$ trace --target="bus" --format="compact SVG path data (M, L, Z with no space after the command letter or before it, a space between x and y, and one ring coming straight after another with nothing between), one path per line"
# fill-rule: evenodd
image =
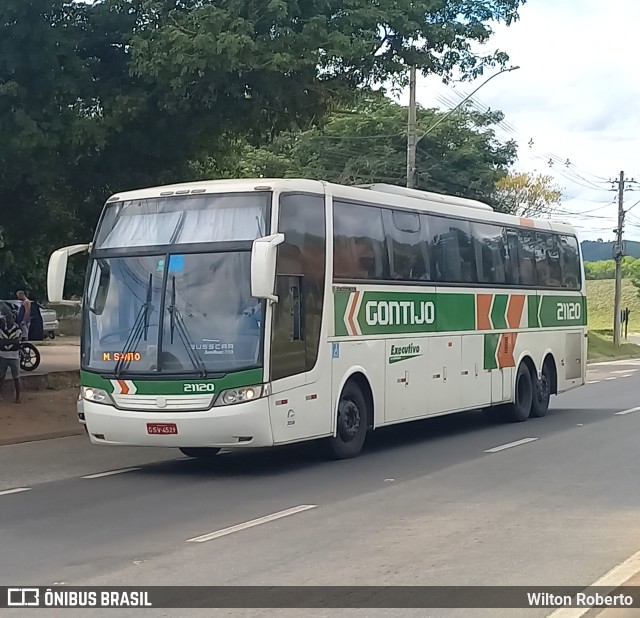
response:
M585 280L580 246L573 228L568 224L502 214L477 201L388 185L347 186L303 179L234 179L163 186L117 194L106 201L91 244L66 247L51 254L47 283L50 302L62 302L68 256L88 251L89 257L82 312L80 417L93 444L177 447L188 457L209 458L223 449L247 449L319 439L335 459L358 456L370 429L481 408L493 421L520 422L546 414L551 396L585 384L587 342Z

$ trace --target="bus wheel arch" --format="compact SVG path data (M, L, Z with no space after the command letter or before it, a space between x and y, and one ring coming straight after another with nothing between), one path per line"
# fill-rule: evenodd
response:
M353 372L345 381L342 387L337 401L334 430L334 435L324 441L327 453L332 459L344 459L356 457L362 450L368 429L373 426L373 393L369 381L362 372Z

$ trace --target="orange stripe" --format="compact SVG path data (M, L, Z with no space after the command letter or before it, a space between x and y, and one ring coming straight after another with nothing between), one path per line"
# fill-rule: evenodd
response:
M491 330L492 327L489 315L493 298L493 294L479 294L476 296L477 310L477 330Z
M524 217L520 217L520 225L527 227L535 227L535 221Z
M515 367L514 351L517 338L517 333L505 333L501 335L498 347L497 356L498 365L500 368Z
M519 328L520 326L522 314L525 302L525 295L511 295L509 301L507 311L507 321L509 328Z
M118 382L121 388L121 394L126 395L129 393L129 388L125 380L118 380Z
M350 309L348 316L348 323L352 330L352 335L357 334L357 328L355 320L355 312L357 305L360 293L359 291L355 291L353 298L353 302Z

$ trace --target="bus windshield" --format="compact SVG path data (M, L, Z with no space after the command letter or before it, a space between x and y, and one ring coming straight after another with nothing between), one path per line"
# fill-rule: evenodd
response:
M265 235L271 197L269 192L213 194L153 198L118 202L106 206L94 244L94 249L103 250L181 244L251 241Z
M92 260L86 299L82 366L116 375L127 373L151 373L178 374L182 373L217 374L259 366L261 362L262 304L250 295L250 251L238 252L154 255L101 258Z

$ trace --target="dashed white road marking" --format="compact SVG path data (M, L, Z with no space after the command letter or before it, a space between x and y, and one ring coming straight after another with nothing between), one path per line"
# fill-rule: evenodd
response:
M616 566L603 576L588 587L606 587L606 590L597 590L600 595L606 595L626 582L640 570L640 551L623 562ZM589 607L582 607L578 608L561 608L549 614L547 618L580 618L589 612L593 608Z
M616 377L609 377L605 378L605 382L606 381L616 380L617 379L617 375Z
M621 411L614 413L616 415L625 415L639 411L640 411L640 407L635 407L633 408L632 408Z
M299 505L285 510L252 520L193 538L187 540L186 542L193 542L200 543L209 541L237 532L289 516L312 509L317 507L317 505Z
M92 479L121 474L133 471L136 471L142 469L139 467L133 467L129 468L121 469L109 471L88 475L81 477L84 479Z
M24 492L31 490L31 488L28 488L22 487L20 488L16 488L5 490L0 491L0 496Z
M636 369L628 369L624 370L621 370L611 371L612 374L629 374L630 371L636 371Z
M590 380L592 381L588 381L587 384L594 384L599 382L599 380Z
M484 451L486 453L495 453L524 444L534 441L538 440L538 438L525 438L520 440L509 443L492 448Z

